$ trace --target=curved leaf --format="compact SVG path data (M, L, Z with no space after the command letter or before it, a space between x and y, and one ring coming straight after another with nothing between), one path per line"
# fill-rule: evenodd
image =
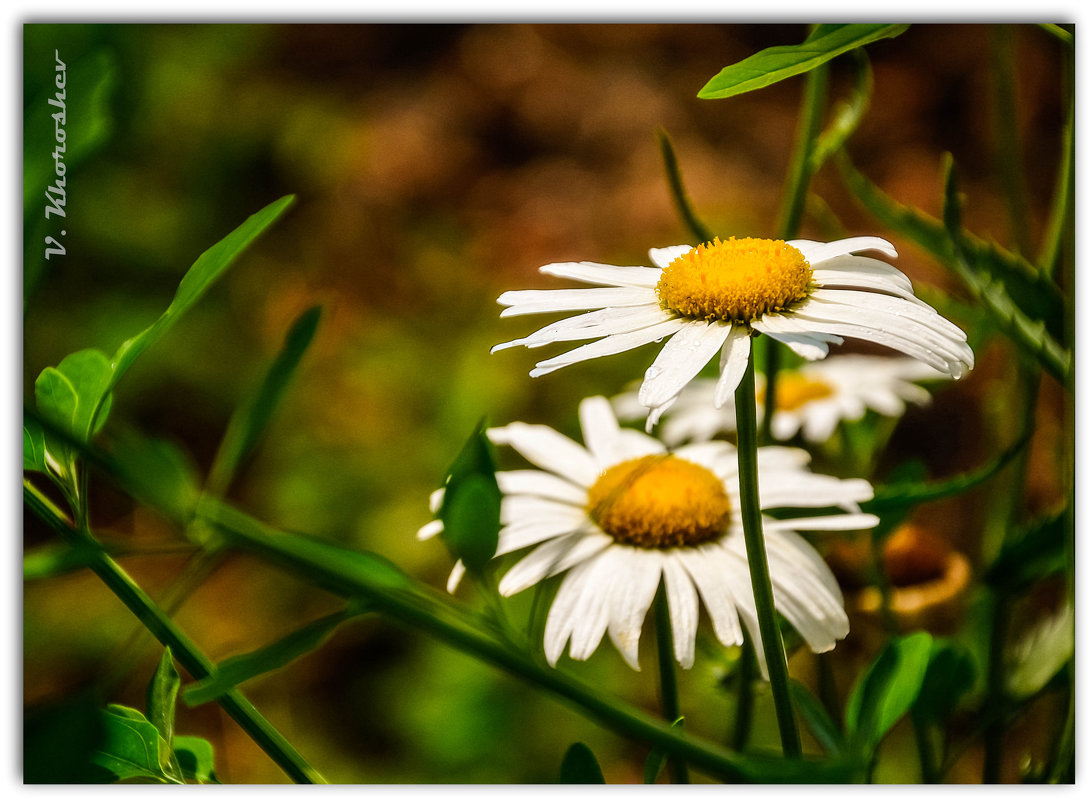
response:
M150 326L121 345L113 357L111 386L115 385L140 354L167 331L177 320L179 316L197 301L211 285L237 258L243 251L277 220L294 200L294 196L290 195L277 200L251 216L222 240L208 249L196 260L183 277L167 310Z
M925 677L933 640L929 633L922 631L889 641L875 661L858 680L847 702L845 717L847 734L852 747L857 752L870 755L893 726L908 712L920 693Z
M802 44L768 48L720 71L698 93L698 98L709 99L725 98L768 86L785 79L811 70L843 53L879 40L900 35L910 26L905 24L827 24L819 26Z
M455 557L462 560L470 572L482 571L496 553L500 526L501 493L495 475L496 468L491 445L485 433L485 425L483 420L468 440L450 468L439 516L445 525L441 536Z
M605 784L603 774L593 753L588 746L581 742L575 742L567 751L563 759L560 770L560 784Z

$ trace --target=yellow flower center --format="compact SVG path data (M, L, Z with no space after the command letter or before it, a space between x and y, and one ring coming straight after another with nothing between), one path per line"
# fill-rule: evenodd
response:
M800 251L780 240L731 237L725 241L715 238L712 242L701 244L674 260L663 270L656 289L661 305L666 309L688 318L748 323L766 313L782 311L807 297L812 273L810 266Z
M782 373L777 376L776 391L776 406L778 410L792 411L800 408L809 402L834 395L834 391L831 386L823 382L795 373Z
M601 529L620 543L646 548L666 548L697 545L720 536L726 531L731 511L730 502L722 481L706 468L671 455L652 455L622 462L604 471L589 490L588 513Z

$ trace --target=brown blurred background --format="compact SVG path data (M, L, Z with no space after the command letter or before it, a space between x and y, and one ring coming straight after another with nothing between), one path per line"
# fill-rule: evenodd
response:
M536 272L539 265L565 259L644 264L648 248L689 241L672 205L656 136L662 128L672 137L690 198L706 225L721 235L771 236L796 128L801 78L727 100L698 100L695 94L719 69L768 46L800 42L808 31L803 24L117 25L27 26L23 75L29 87L50 71L57 48L75 71L83 58L104 56L114 65L110 136L69 175L67 256L25 273L24 394L40 370L83 346L111 351L162 312L186 266L251 213L286 193L298 195L294 207L132 371L118 389L112 417L177 443L206 470L233 408L253 385L297 314L319 302L326 309L319 333L282 410L229 495L264 520L386 555L419 579L441 588L451 563L440 542L417 543L413 532L428 519L427 497L477 420L544 422L575 435L575 404L586 394L614 394L648 365L655 347L529 379L538 351L488 352L490 345L527 334L537 320L499 320L496 296L506 289L560 286ZM600 757L608 782L639 782L645 750L603 731L558 702L416 633L368 617L341 628L322 649L243 689L328 780L367 783L549 782L570 742L583 739ZM948 150L960 165L968 229L1011 247L991 120L990 25L922 25L869 47L877 92L850 149L857 165L893 197L938 216L940 156ZM121 669L113 700L139 707L160 650L149 638L132 645L136 622L94 577L80 573L24 587L24 693L28 705L63 695ZM214 660L251 650L338 606L334 599L248 556L225 562L179 611L179 623ZM1004 405L990 400L1012 375L1011 351L995 345L979 352L976 371L901 422L884 464L919 457L937 477L973 467L989 455ZM1034 26L1016 26L1019 121L1028 186L1027 223L1037 238L1047 216L1063 118L1059 44ZM829 166L812 185L825 202L805 219L804 237L876 234L893 239L914 282L956 289L940 266L863 215ZM286 778L214 704L181 712L177 731L209 737L216 745L218 774L224 782L277 783ZM105 537L135 547L180 542L161 521L102 484L92 512ZM731 725L730 699L716 689L724 658L709 654L683 680L688 727L716 738ZM631 673L607 644L578 671L591 681L656 710L652 643L644 644L642 674ZM1043 506L1058 493L1053 459L1064 430L1062 393L1046 381L1029 504ZM976 557L981 496L922 510L922 518L949 542ZM184 565L184 556L134 556L124 564L155 597L166 591ZM831 98L845 96L853 80L847 63L833 63ZM877 774L886 781L916 780L894 757ZM26 547L49 540L28 515ZM755 741L775 743L776 733L760 726ZM953 780L976 780L973 765Z

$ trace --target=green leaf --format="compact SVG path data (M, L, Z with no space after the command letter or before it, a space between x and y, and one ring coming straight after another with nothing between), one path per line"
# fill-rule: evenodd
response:
M163 771L177 780L182 781L182 773L180 767L174 759L174 726L176 703L181 682L169 647L166 648L155 673L146 691L147 718L156 728L160 735L160 766Z
M244 682L258 676L281 668L302 656L318 648L345 621L368 611L366 607L355 606L314 621L271 644L246 654L227 659L220 663L210 676L186 688L182 695L187 705L195 706L214 700Z
M258 550L274 561L285 566L295 574L304 576L315 585L337 593L359 596L362 588L379 593L390 591L413 591L413 581L396 564L373 552L347 549L310 535L276 530L218 500L207 498L201 504L199 511L201 518L220 527L228 538L241 536L249 548Z
M174 738L174 750L176 758L185 778L202 783L218 783L214 770L214 749L211 743L201 737L180 735Z
M189 307L193 305L222 273L271 225L277 220L294 200L294 196L289 195L277 200L251 216L243 223L219 242L201 254L183 277L172 301L164 313L151 326L123 343L116 352L112 361L113 372L111 386L115 385L140 354L163 335Z
M253 396L235 412L230 421L209 473L207 485L210 492L221 495L225 492L240 465L254 447L276 411L299 365L315 334L322 311L318 305L307 310L297 318L287 335L283 347L269 368Z
M1016 442L988 463L975 470L937 481L926 481L912 478L904 481L895 481L875 487L873 498L860 504L862 510L878 514L906 508L921 503L935 501L961 494L986 481L1007 465L1027 444L1026 438Z
M1053 305L1044 291L1036 292L1037 286L1029 286L1029 282L1016 283L1019 273L1015 272L999 275L976 261L975 254L962 229L961 216L962 201L958 194L954 161L948 153L944 162L944 225L955 252L949 265L990 312L999 328L1019 347L1064 385L1068 385L1073 364L1071 352L1056 341L1055 336L1064 336L1065 311L1060 300ZM1048 331L1048 322L1054 327ZM1022 300L1021 306L1014 298ZM1040 277L1046 274L1035 272Z
M854 752L870 755L893 726L908 712L920 693L928 665L933 639L926 631L915 633L890 640L878 657L856 683L847 702L845 716L848 739Z
M879 40L898 36L909 28L907 24L826 24L819 26L802 44L767 48L733 65L724 68L699 91L698 97L705 99L725 98L768 86L790 77L807 72L846 52Z
M975 663L971 655L954 641L946 639L935 639L931 647L926 672L919 695L913 705L913 712L917 719L930 723L941 724L951 715L961 697L975 686Z
M124 431L118 434L111 454L114 469L128 491L143 502L177 520L188 520L192 514L199 496L199 477L195 466L186 453L173 443Z
M24 416L23 429L24 438L23 467L24 471L46 472L45 449L45 436L40 423L36 420Z
M877 221L918 245L940 263L953 271L983 305L998 328L1063 381L1071 365L1071 354L1056 341L1064 337L1065 305L1061 291L1051 279L1025 259L964 231L960 233L960 252L944 223L915 208L900 204L884 193L853 166L845 152L839 151L838 162L844 182L860 203ZM946 174L945 184L950 218L954 217L956 208L952 175Z
M1008 660L1009 666L1006 683L1008 692L1018 698L1029 698L1044 688L1075 654L1075 632L1073 607L1067 604L1056 613L1041 621L1013 647Z
M831 155L840 150L856 130L869 107L874 84L872 72L865 50L856 48L852 53L855 65L856 83L851 97L837 106L834 112L832 121L817 139L809 155L808 171L812 174L816 173Z
M606 784L603 775L595 756L589 747L581 742L577 742L569 747L563 759L560 770L560 784Z
M649 754L645 761L643 772L643 784L655 784L667 762L667 753L661 748L653 748ZM672 724L672 728L677 728L681 729L685 721L685 717L678 717Z
M109 360L103 352L93 349L85 349L68 355L55 367L46 367L35 381L35 397L38 411L45 420L82 442L88 441L91 435L99 430L105 421L108 411L107 399L110 387L111 369Z
M790 688L795 708L825 752L829 754L839 754L845 749L844 739L840 730L821 703L810 691L807 687L796 680L791 678Z
M160 760L161 738L157 728L138 711L121 705L111 704L102 714L103 736L90 760L90 764L110 773L116 781L143 780L166 783L182 783L179 779L169 776L162 768Z
M680 216L692 234L698 242L707 242L714 238L712 234L696 215L688 198L682 181L682 177L672 143L666 131L661 129L658 133L663 158L672 196Z
M1020 533L1006 541L997 556L984 574L984 581L990 586L1012 593L1022 592L1032 583L1063 570L1067 565L1068 541L1073 536L1068 509L1063 509L1034 522Z
M456 558L461 559L469 571L476 573L482 571L496 553L500 524L501 493L495 475L495 462L483 421L467 441L450 468L439 515L444 524L442 537Z
M89 775L87 767L90 759L102 737L103 731L101 700L92 692L83 691L58 702L30 705L24 711L22 729L22 755L23 783L28 784L68 784L110 780L113 776L100 772L97 777Z

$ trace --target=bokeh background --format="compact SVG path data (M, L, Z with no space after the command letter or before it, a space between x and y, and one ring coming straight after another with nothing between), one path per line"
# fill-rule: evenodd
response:
M442 588L451 562L440 541L418 543L413 533L428 520L427 497L478 420L545 422L575 436L575 404L587 394L614 394L649 364L656 346L531 380L526 374L540 353L514 349L490 356L489 346L528 333L535 320L499 320L496 298L503 290L561 285L536 273L542 263L571 260L642 264L648 248L688 241L668 191L656 132L669 133L697 214L720 235L771 236L795 133L801 78L724 101L698 100L695 94L719 69L765 47L802 41L804 24L477 24L169 25L27 25L24 29L25 108L32 109L52 79L55 49L68 64L74 104L83 86L103 115L95 143L69 160L66 256L45 263L35 245L24 262L24 398L42 368L85 346L112 350L159 315L192 260L253 212L284 194L296 194L296 204L171 332L136 364L117 390L112 420L170 440L207 470L232 410L253 386L297 314L319 302L325 307L320 330L279 415L228 495L254 514L277 525L382 553L419 579ZM609 782L640 782L645 750L601 730L564 705L411 630L368 617L342 627L315 653L243 687L248 696L329 781L363 783L553 782L568 744L582 739L597 753ZM939 215L941 154L951 151L960 167L968 229L1012 247L991 120L991 25L914 25L904 36L868 47L877 85L871 108L849 148L858 166L893 197ZM28 708L108 681L112 700L139 707L160 650L94 576L82 573L24 585L23 688ZM234 556L208 578L176 613L182 627L215 660L252 650L337 607L338 601L251 557ZM967 379L941 389L929 409L914 409L899 423L881 467L920 458L936 478L975 467L990 456L1014 367L1009 349L990 344ZM1026 226L1037 237L1047 216L1063 118L1060 46L1034 26L1016 26L1018 122L1027 174ZM138 551L123 564L155 598L166 594L186 564L186 554L153 553L183 541L160 518L98 481L91 512L104 537ZM955 282L922 252L870 223L828 166L816 179L803 234L811 239L868 233L890 236L914 282L957 293ZM217 748L217 774L228 783L280 783L285 775L214 705L181 710L177 731L208 737ZM1060 495L1055 458L1066 435L1063 392L1045 381L1027 504L1044 509ZM730 698L719 690L726 656L711 648L682 682L689 727L716 738L732 724ZM919 509L918 521L949 547L977 558L984 494ZM607 645L578 670L589 681L656 711L651 643L644 644L645 671L633 674ZM912 761L897 757L911 736L899 730L876 776L883 781L913 781ZM838 650L845 682L871 655L866 637L854 635ZM1044 724L1032 714L1013 741L1034 750ZM833 63L831 93L844 96L853 79L847 65ZM980 774L973 749L950 778L973 782ZM28 549L50 538L28 514L23 542ZM775 743L776 733L759 727L755 741ZM804 654L794 658L794 671L809 674Z

